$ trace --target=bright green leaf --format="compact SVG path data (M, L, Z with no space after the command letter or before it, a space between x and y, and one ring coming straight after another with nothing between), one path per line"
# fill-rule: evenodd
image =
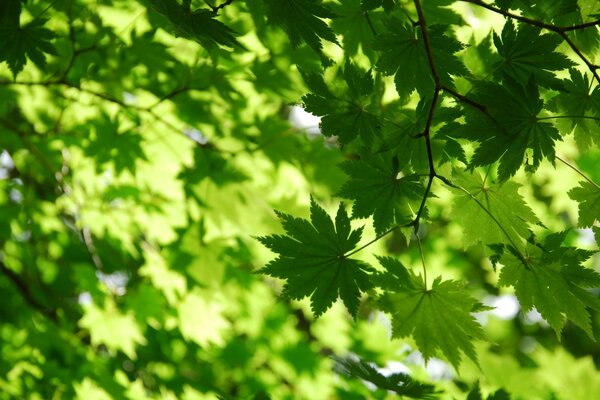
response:
M485 336L483 329L476 321L472 313L481 305L464 291L464 283L456 281L442 281L439 277L434 280L431 289L425 289L422 277L414 275L410 270L411 284L386 293L380 299L380 303L383 309L392 315L392 336L400 338L411 335L414 339L425 360L443 354L454 367L458 368L461 362L461 353L477 363L477 357L474 345L474 340L484 340ZM395 269L403 268L399 262L389 258L385 258L382 263L396 263Z

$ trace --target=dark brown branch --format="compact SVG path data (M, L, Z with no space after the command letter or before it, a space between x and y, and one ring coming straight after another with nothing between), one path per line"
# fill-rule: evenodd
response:
M581 51L572 40L568 37L567 33L563 31L559 33L564 40L568 43L571 48L580 58L587 66L591 72L600 85L600 77L597 71L599 67L598 65L594 65Z
M205 3L211 8L212 12L213 15L217 15L220 10L233 3L234 0L227 0L221 4L217 6L214 6L207 1L205 0Z
M415 5L419 19L418 24L421 28L426 53L433 80L437 91L441 88L441 84L438 72L434 60L428 32L427 26L422 7L419 0L414 0ZM432 111L435 107L435 105L432 105Z
M576 30L580 30L591 27L600 25L600 20L593 21L576 25L566 26L559 26L519 15L501 9L488 4L480 0L459 0L461 1L477 5L488 10L525 23L549 30L558 33Z
M548 30L556 33L560 35L577 55L587 66L599 84L600 82L600 76L597 71L600 67L600 66L594 64L586 57L572 40L568 36L566 32L583 29L600 25L600 20L593 21L576 25L566 26L559 26L526 17L506 11L488 4L480 0L461 0L461 1L473 4L484 8L495 13L500 14L506 17L520 21L524 23Z
M48 307L44 305L34 297L28 285L21 277L21 276L11 269L6 266L1 260L0 263L0 270L14 285L20 293L23 299L32 307L40 313L45 316L53 322L58 323L58 318L56 310Z

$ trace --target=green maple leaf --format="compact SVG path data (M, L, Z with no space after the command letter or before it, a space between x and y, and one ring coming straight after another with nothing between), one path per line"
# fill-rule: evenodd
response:
M399 176L400 168L398 158L390 153L368 156L358 161L346 161L341 166L345 173L349 176L349 180L340 188L339 196L349 199L354 201L352 212L354 218L366 218L373 215L374 226L378 234L384 232L391 224L406 224L411 222L415 215L423 196L424 189L417 175Z
M571 247L560 247L566 232L549 235L542 244L536 244L528 243L524 257L510 247L499 260L504 265L500 274L499 284L503 286L513 286L517 297L524 312L530 311L535 307L559 337L562 329L567 319L571 320L585 331L593 339L593 334L590 316L587 306L600 311L600 300L586 289L600 286L600 275L591 269L583 267L581 263L588 259L595 252Z
M455 136L469 139L480 143L470 163L474 166L488 165L496 161L500 162L498 172L500 180L505 180L514 175L521 166L525 158L527 149L533 149L532 160L534 169L538 167L544 157L553 162L555 157L554 142L561 139L559 132L552 124L538 120L538 115L543 109L543 102L539 97L538 88L533 79L528 80L527 86L523 86L507 76L504 85L488 82L481 82L475 85L472 99L485 107L485 112L472 107L464 108L465 125L453 124L448 124L449 134Z
M451 215L453 220L460 224L463 228L465 245L481 242L485 244L504 243L509 240L502 231L497 227L496 223L482 208L477 202L481 203L495 218L513 240L530 237L530 225L540 223L536 216L518 192L520 185L511 181L498 184L483 178L479 172L467 173L460 173L454 173L454 183L466 189L474 198L459 190L454 189L456 196L453 203Z
M287 235L274 235L258 238L263 244L279 256L267 264L260 272L287 280L283 295L297 300L310 296L312 310L317 317L324 313L339 296L354 317L358 309L360 294L371 287L369 279L370 266L358 260L348 258L344 255L353 249L361 239L362 227L352 231L349 218L341 203L338 209L334 223L326 212L311 198L311 221L280 213L278 214Z
M545 86L553 86L559 83L552 72L564 69L575 65L565 55L554 51L563 39L554 33L541 34L541 28L526 24L519 24L517 31L511 19L505 24L500 37L494 33L494 43L502 60L496 65L498 77L504 74L523 84L527 83L531 75L535 76L537 82Z
M380 7L383 7L386 12L388 12L392 10L394 6L394 0L360 0L360 5L362 10L366 11L371 10L373 10Z
M7 17L0 20L0 61L6 61L14 76L21 72L28 58L36 65L41 68L44 68L46 64L46 54L57 55L56 51L51 41L56 35L50 30L44 27L48 19L41 18L37 18L22 26L19 25L18 13L17 16L16 21Z
M341 74L347 89L338 95L332 93L324 82L322 76L313 73L304 74L304 78L311 92L302 98L306 111L321 117L320 127L324 136L337 136L341 143L348 143L359 137L369 146L379 134L382 123L379 118L372 110L377 105L372 101L374 84L371 71L365 71L347 62Z
M353 379L360 379L371 383L379 389L393 392L401 396L420 399L424 400L437 398L436 394L437 392L434 385L422 383L413 379L409 375L402 373L394 373L387 376L382 374L370 364L362 360L357 360L350 358L333 357L335 364L334 369L337 373Z
M595 221L600 220L600 189L598 186L586 181L582 181L579 186L574 188L569 191L569 197L579 203L579 216L578 227L591 227Z
M193 11L189 10L189 2L187 7L178 3L176 0L146 0L152 9L167 19L172 27L176 35L189 39L194 40L207 49L211 49L215 48L219 45L230 47L242 47L234 36L235 32L223 23L214 18L212 11L207 9L201 9Z
M600 117L600 86L592 87L591 83L586 75L574 69L570 69L570 79L565 79L561 81L563 89L558 95L553 98L550 105L562 114L573 117L557 119L556 123L560 130L567 133L574 132L576 142L582 151L589 149L594 142L600 145L600 124L596 118ZM584 118L588 116L592 118Z
M322 39L338 44L336 36L332 30L322 18L334 18L335 14L325 7L318 0L288 0L284 1L274 0L265 0L265 4L267 11L267 15L270 22L281 27L287 33L293 47L298 47L302 42L306 42L315 52L322 56Z
M347 0L339 4L335 3L331 5L333 12L338 16L332 20L331 26L334 31L341 34L344 53L348 55L356 55L360 46L364 53L372 60L374 55L372 45L374 34L371 28L369 20L377 30L381 24L378 16L383 13L376 11L370 11L367 15L367 10L375 9L381 6L383 1ZM385 0L386 3L391 1Z
M85 153L96 161L96 168L99 173L106 164L112 164L118 175L125 170L135 173L138 164L141 160L148 161L142 145L144 141L141 135L134 131L128 131L120 132L118 119L104 115L96 121L96 125L93 128L95 135L91 137L84 149Z
M392 20L389 25L389 32L378 36L375 40L374 48L380 51L381 55L376 68L386 75L395 75L395 82L397 91L401 98L406 98L416 89L421 96L426 95L430 96L434 89L434 83L420 30L396 20ZM459 42L445 34L446 27L441 25L429 26L430 43L434 59L442 83L451 87L455 86L451 75L460 76L469 74L464 65L454 54L463 49L463 45Z
M381 257L380 262L386 270L393 271L396 278L389 280L397 283L393 288L388 286L388 292L382 296L379 300L383 310L392 314L392 336L400 338L412 335L425 360L437 355L439 350L456 369L460 365L462 353L477 363L477 357L473 343L475 339L485 340L484 332L471 313L485 309L486 308L465 292L463 283L456 281L442 281L439 277L434 280L431 289L426 289L422 278L409 271L396 259L389 257ZM401 281L397 276L408 276L409 280Z

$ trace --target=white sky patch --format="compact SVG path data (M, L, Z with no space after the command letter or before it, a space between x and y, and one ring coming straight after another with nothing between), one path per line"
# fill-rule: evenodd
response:
M594 233L592 229L591 228L588 228L584 229L579 229L577 230L578 234L578 238L577 243L580 246L594 246L596 243Z
M382 368L377 368L378 372L387 377L391 375L396 373L400 373L410 375L410 369L404 363L396 361L390 361Z
M429 377L433 380L450 380L454 378L455 374L453 369L450 364L444 361L437 358L433 358L429 359L426 366L422 354L418 351L414 351L406 357L406 361L410 364L412 364L424 367Z
M132 105L136 103L137 100L137 96L129 92L124 92L123 95L123 102L128 105Z
M188 128L183 131L183 132L187 137L201 145L206 145L209 141L207 137L203 135L203 133L199 130L195 128Z
M79 294L78 299L78 303L83 306L87 305L92 304L93 300L93 299L90 293L86 291Z
M549 327L549 325L545 319L542 316L536 309L533 309L525 314L523 318L524 323L527 324L531 325L535 324L539 324L544 327Z
M129 279L126 273L122 271L117 271L111 274L105 274L101 272L97 272L96 274L99 280L104 283L111 292L116 294L120 296L124 295L126 291L126 286Z
M289 118L290 121L293 126L299 129L306 130L307 133L314 135L320 134L320 130L319 126L321 118L309 113L304 110L301 106L296 105L291 107Z
M496 317L503 320L509 320L515 318L520 310L520 305L518 301L514 295L510 294L505 294L498 296L489 296L484 299L484 304L494 307L494 309L489 312Z

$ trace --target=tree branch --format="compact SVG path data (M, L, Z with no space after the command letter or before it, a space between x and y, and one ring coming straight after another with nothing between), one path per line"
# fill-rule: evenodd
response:
M227 0L221 4L217 6L215 6L211 4L207 1L205 0L205 3L211 8L212 12L212 14L216 16L220 10L224 9L227 6L233 3L234 0Z
M509 18L517 20L527 24L539 27L556 33L560 35L577 55L587 66L599 84L600 82L600 76L597 71L600 67L594 64L586 57L572 40L568 37L567 32L600 25L600 20L597 20L577 25L567 26L559 26L526 17L506 11L488 4L480 0L461 0L461 1L473 4Z
M0 270L14 285L20 293L23 299L32 307L40 313L45 316L53 322L58 323L58 318L56 310L48 307L44 305L35 298L26 282L14 271L6 266L3 261L0 260Z
M593 21L576 25L566 26L559 26L530 18L497 8L480 0L459 0L461 1L477 5L488 10L525 23L549 30L558 33L576 30L579 30L595 26L600 25L600 20Z

